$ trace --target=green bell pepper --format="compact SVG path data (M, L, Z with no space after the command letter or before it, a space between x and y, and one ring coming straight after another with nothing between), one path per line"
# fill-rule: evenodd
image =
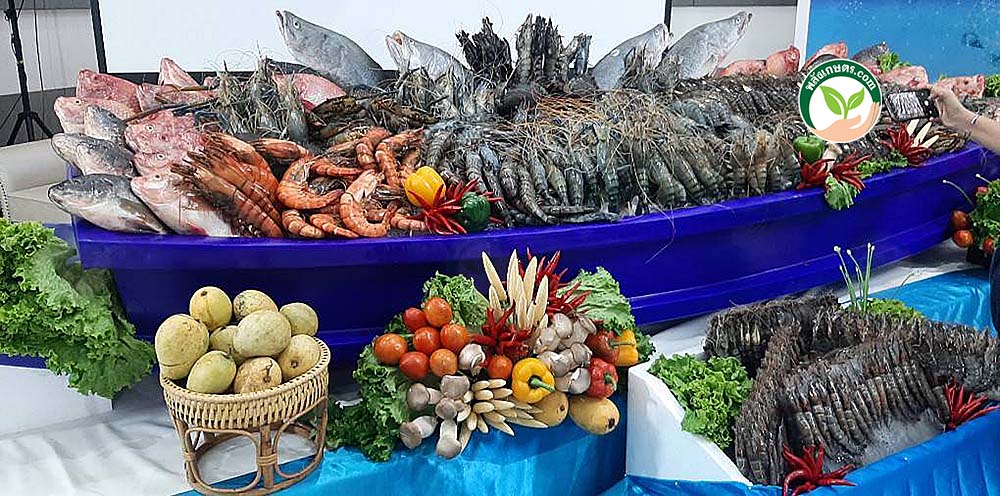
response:
M812 163L821 159L822 155L826 148L826 142L819 137L810 135L797 137L793 142L793 147L802 157L802 159L808 163Z
M491 211L490 203L485 196L474 192L467 192L462 198L460 202L461 210L456 214L455 218L459 224L469 232L473 232L482 231L488 225Z

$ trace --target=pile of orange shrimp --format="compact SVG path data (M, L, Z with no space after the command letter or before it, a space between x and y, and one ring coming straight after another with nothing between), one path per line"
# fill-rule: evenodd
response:
M402 183L419 166L423 132L420 128L393 135L382 127L372 127L357 139L335 144L318 155L292 141L264 138L248 143L222 133L208 133L203 151L190 153L186 161L172 165L174 171L184 177L250 232L266 237L335 238L383 237L392 229L413 232L428 231L426 224L411 218L413 211L404 198ZM290 164L279 181L274 175L269 162Z

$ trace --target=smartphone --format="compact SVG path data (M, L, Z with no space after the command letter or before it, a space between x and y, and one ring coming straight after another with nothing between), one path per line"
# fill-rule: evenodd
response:
M926 89L909 90L886 94L883 100L886 109L891 119L896 122L900 122L931 117L938 117L938 111L936 105L930 98L930 89Z

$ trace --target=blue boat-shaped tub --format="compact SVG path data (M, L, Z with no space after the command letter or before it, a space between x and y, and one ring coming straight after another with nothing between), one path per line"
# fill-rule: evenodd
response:
M975 175L1000 176L1000 158L974 145L959 152L931 160L921 167L895 171L869 180L853 208L834 212L824 202L821 190L792 191L632 218L617 223L505 229L460 236L419 236L375 239L314 241L283 239L218 238L122 234L106 231L77 219L74 229L83 266L112 268L127 314L142 336L150 338L164 317L187 310L189 297L198 287L215 284L232 295L252 287L268 293L280 304L299 300L311 304L320 315L320 336L332 347L335 363L346 364L394 314L419 302L422 283L436 272L473 275L480 286L486 287L479 254L485 251L501 266L512 250L530 248L535 255L562 250L562 265L573 273L580 268L606 267L620 282L623 293L630 298L640 326L669 321L799 291L840 279L833 245L859 249L869 242L876 243L876 267L920 252L947 238L950 211L969 206L959 192L941 181L950 180L969 193L982 182Z

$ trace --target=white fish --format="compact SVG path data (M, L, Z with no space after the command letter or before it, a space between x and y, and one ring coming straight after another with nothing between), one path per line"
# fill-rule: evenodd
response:
M231 237L235 236L231 225L220 212L194 192L190 185L178 175L171 172L164 172L151 175L136 177L131 180L131 191L148 206L166 225L179 234L224 237Z
M644 50L644 61L649 66L657 64L660 60L671 38L668 28L663 23L659 23L649 30L625 40L601 58L593 68L592 73L600 89L605 90L615 87L624 72L625 59L634 48Z
M382 69L360 46L348 37L300 18L287 11L276 11L280 30L288 49L296 61L319 72L333 81L342 88L348 88L359 85L376 86L379 80Z
M696 79L714 73L728 54L744 36L752 17L752 13L741 11L730 17L700 25L690 30L671 46L661 61L659 69L663 70L671 64L677 64L678 74L681 79Z
M430 77L435 80L449 71L459 78L463 78L468 70L461 62L444 50L429 44L421 42L408 36L400 31L396 31L392 34L385 37L385 41L390 55L396 64L400 74L420 68L425 69Z

